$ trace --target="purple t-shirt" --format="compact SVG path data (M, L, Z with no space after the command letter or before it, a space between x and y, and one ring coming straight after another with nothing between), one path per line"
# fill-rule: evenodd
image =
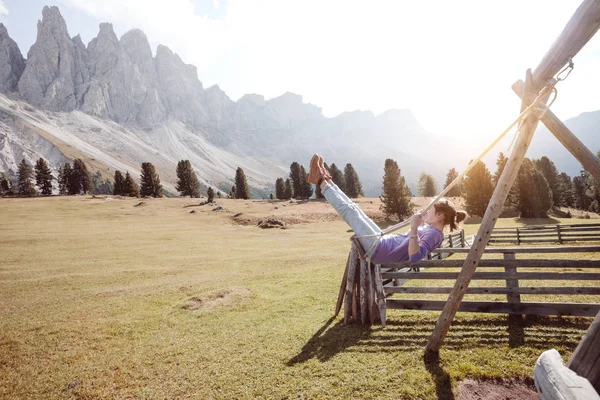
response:
M381 239L371 259L372 263L382 264L408 260L411 262L416 262L421 260L426 257L428 253L440 246L443 241L444 237L443 233L434 227L428 226L418 228L419 245L420 251L409 257L409 240L410 232L400 234L388 235L384 235Z

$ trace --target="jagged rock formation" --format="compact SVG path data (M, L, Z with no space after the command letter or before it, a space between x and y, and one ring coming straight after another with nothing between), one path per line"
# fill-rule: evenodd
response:
M17 45L9 36L6 27L0 22L0 91L5 92L11 92L16 90L18 82L25 68L25 61Z
M18 84L19 94L28 102L36 106L55 111L71 111L77 107L75 92L74 78L77 74L75 67L75 48L67 30L66 24L57 7L47 7L43 8L43 20L38 22L38 31L36 41L29 51L25 69Z

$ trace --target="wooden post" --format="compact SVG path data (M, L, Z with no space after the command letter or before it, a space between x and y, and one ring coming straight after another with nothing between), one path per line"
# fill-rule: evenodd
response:
M517 267L513 266L505 266L505 272L516 277L507 279L506 280L506 286L508 289L517 288L519 287L519 282L517 276L516 278ZM517 304L521 303L520 294L516 293L507 293L507 302L510 304ZM515 253L504 253L504 260L516 260Z
M516 228L517 246L518 244L519 246L521 242L520 241L520 233L519 228Z
M347 278L351 254L352 253L349 253L348 257L344 274L342 280L338 295L334 316L335 317L339 314L341 307L343 303L345 292L345 290L347 286ZM350 252L352 252L354 250L351 248Z
M380 321L383 328L385 327L386 317L386 299L384 291L383 286L381 275L381 264L375 264L374 271L374 278L376 285L376 303L378 308Z
M359 284L359 288L358 295L359 293L360 312L361 324L365 325L367 315L366 288L366 261L363 259L360 260Z
M547 110L541 120L549 130L563 145L582 165L599 183L600 181L600 161L560 120L552 111ZM513 90L517 95L521 96L524 85L523 81L519 80L513 84Z
M579 375L587 379L600 394L600 312L596 315L595 319L570 358L567 364L568 367Z
M352 316L353 293L356 267L356 263L358 258L358 254L354 245L351 248L351 250L348 262L348 271L346 283L346 295L344 311L344 324L348 324L351 314Z
M467 290L472 277L484 252L497 219L501 213L509 192L514 182L538 123L538 112L534 110L520 126L520 130L518 134L516 143L498 182L488 206L473 244L464 263L461 271L451 292L429 340L426 350L429 355L438 352L463 298ZM531 70L527 70L526 88L523 104L527 106L534 100L539 89L534 87ZM545 104L546 98L540 104Z
M465 237L464 230L463 228L460 232L461 242L461 247L465 248Z
M559 243L562 244L563 244L562 236L561 233L561 229L560 224L557 224L556 227L557 234Z

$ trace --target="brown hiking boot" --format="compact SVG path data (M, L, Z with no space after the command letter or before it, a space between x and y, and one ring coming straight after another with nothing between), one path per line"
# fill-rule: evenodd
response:
M323 179L326 180L331 180L332 178L328 171L327 170L324 165L324 161L323 157L319 155L319 169Z
M314 154L311 160L309 173L307 175L307 182L311 183L312 184L318 184L320 179L322 178L322 174L320 170L319 161L320 157L318 154Z

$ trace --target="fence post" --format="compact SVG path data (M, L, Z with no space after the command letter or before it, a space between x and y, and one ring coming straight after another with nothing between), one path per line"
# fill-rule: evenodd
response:
M460 234L461 243L461 247L465 248L465 238L464 229L461 229Z
M520 233L519 228L516 228L517 242L518 245L520 245Z
M506 279L506 285L507 289L519 288L519 281L516 277L517 267L505 265L505 271L507 275L514 276L513 278ZM516 293L507 293L507 302L511 305L521 304L520 294ZM515 253L504 253L504 260L508 261L516 259Z
M560 227L560 224L557 224L556 227L557 234L558 236L558 240L560 244L564 244L563 243Z

